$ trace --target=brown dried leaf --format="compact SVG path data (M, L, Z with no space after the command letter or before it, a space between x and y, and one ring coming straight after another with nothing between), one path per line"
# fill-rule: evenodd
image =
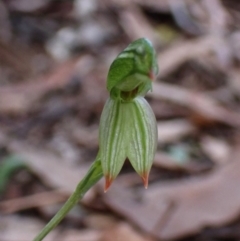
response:
M32 109L36 105L38 100L50 91L51 91L63 88L69 83L72 78L76 75L80 78L86 78L86 75L90 72L93 67L92 58L88 56L84 56L79 59L73 59L69 61L59 65L47 75L41 76L35 80L30 82L25 82L21 84L10 86L0 88L0 113L7 113L20 114L28 111ZM100 86L99 82L92 83L92 81L85 81L86 85L84 91L91 95L94 90L96 96L96 86ZM92 85L95 85L95 89L91 90ZM83 96L86 97L86 95Z
M116 180L110 190L103 196L104 202L109 207L113 210L120 215L125 217L132 222L139 226L142 230L146 232L151 233L154 228L159 221L162 216L164 216L169 204L166 202L157 202L159 205L152 207L152 203L151 205L150 202L142 202L138 200L142 198L131 190L121 186L117 180ZM101 189L102 191L102 186Z
M192 59L198 58L207 54L211 53L211 51L215 51L220 45L220 48L223 42L223 39L217 36L211 35L207 36L206 36L193 40L185 41L177 44L169 48L158 54L158 64L160 68L160 71L158 77L161 78L166 76L176 69L182 64Z
M28 196L12 199L0 202L0 209L2 213L11 213L19 211L36 207L41 207L41 206L53 204L66 201L67 197L67 195L59 190L55 191L51 191L40 193L35 194Z
M98 146L98 128L97 126L93 126L89 127L83 126L79 123L75 121L72 121L71 123L66 126L67 131L69 135L78 145L83 146L94 148L97 148Z
M46 76L40 77L35 81L30 83L26 82L17 85L2 87L0 90L0 113L12 113L16 114L23 113L34 107L37 101L48 91L52 89L56 89L60 87L65 85L69 80L73 72L73 69L75 65L75 61L70 61L67 63L65 63L59 66Z
M159 43L158 42L157 37L152 27L148 21L137 6L132 5L132 6L127 8L120 13L120 22L123 28L129 37L132 41L139 38L146 36L155 44Z
M157 203L166 202L171 203L172 207L168 215L164 217L164 221L162 225L156 227L154 231L155 235L164 240L174 239L199 232L205 227L217 227L226 224L238 217L240 210L240 195L238 189L240 178L239 167L240 169L239 154L236 152L231 163L208 174L198 178L193 178L180 181L162 184L157 184L150 186L149 191L144 193L144 201L152 203L153 208Z
M161 152L157 152L154 158L154 160L153 165L157 167L165 168L171 170L177 170L182 169L183 165L181 165L175 160L170 156L165 153Z
M80 230L82 231L77 230L73 229L75 230L67 230L64 232L63 233L59 233L59 236L54 240L61 241L99 241L100 237L101 237L101 233L99 231L93 230Z
M231 147L224 141L220 139L215 138L208 136L204 136L201 140L200 144L203 150L215 163L219 164L223 164L227 162L228 161L230 161L229 158L231 151Z
M43 226L43 224L36 219L17 216L18 215L9 215L7 216L1 215L0 222L0 240L9 241L17 241L21 240L28 241L32 241L33 239L39 231ZM55 237L57 230L55 230L49 234L50 235L46 237L46 241L52 241L56 240Z
M9 148L11 152L22 157L31 170L41 177L41 179L46 185L54 187L59 188L69 194L73 192L78 183L83 177L86 173L90 165L85 165L78 168L74 166L70 166L65 162L60 157L49 151L33 147L16 141L16 142L9 142Z
M85 216L83 221L85 225L89 228L96 230L106 230L111 228L117 224L117 219L112 216L105 214L89 214Z
M158 167L170 170L177 171L183 171L189 173L194 173L207 170L212 167L208 164L199 162L194 162L188 161L185 163L180 163L168 154L161 152L158 151L155 156L153 164L156 167Z
M158 134L159 132L158 138L158 142L162 144L162 143L166 143L173 142L187 135L194 133L196 130L194 126L188 120L182 119L175 119L177 120L165 121L159 121L157 125L158 127Z
M142 191L142 196L122 188L115 183L111 190L104 196L105 203L112 209L136 224L143 230L148 232L163 240L173 240L200 232L204 227L218 227L226 224L232 221L238 217L240 212L240 192L238 191L240 179L240 153L236 151L231 158L232 162L217 169L208 174L195 178L190 178L183 180L174 181L151 185L147 191Z
M229 21L229 17L230 17L228 13L220 0L203 0L202 3L205 8L205 10L207 10L210 21L210 31L216 33L221 33L226 31L226 28Z
M101 237L100 241L110 241L114 240L123 241L153 241L153 239L148 238L144 235L142 235L132 228L129 224L125 223L121 223L116 226L116 227L109 230L103 233L102 237Z
M234 112L220 106L214 99L207 95L199 92L188 90L178 86L169 84L161 83L154 83L153 88L153 92L148 95L160 100L166 100L186 107L190 109L193 113L198 114L201 118L205 118L207 120L212 120L227 124L234 127L240 127L240 117L239 113Z

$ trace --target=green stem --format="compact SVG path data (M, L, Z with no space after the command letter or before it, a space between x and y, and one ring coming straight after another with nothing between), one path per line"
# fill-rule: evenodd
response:
M97 182L103 177L103 174L100 160L97 155L96 161L95 161L91 166L89 170L85 176L80 182L77 186L76 189L63 206L57 213L42 230L35 238L33 241L41 241L51 230L55 228L71 209L76 205L79 200L83 198L84 194Z

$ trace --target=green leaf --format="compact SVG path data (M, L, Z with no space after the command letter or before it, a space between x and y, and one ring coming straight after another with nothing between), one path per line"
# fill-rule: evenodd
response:
M7 184L11 177L13 173L21 169L27 168L27 166L20 157L11 155L12 156L9 156L4 159L3 160L0 166L0 195L5 189Z

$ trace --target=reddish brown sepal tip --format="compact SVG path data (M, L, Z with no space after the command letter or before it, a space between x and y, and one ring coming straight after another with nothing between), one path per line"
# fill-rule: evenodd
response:
M105 176L105 183L104 192L106 193L109 188L111 185L113 181L113 178L109 176Z
M148 75L151 80L154 81L155 77L154 73L152 72L154 71L150 71Z
M148 187L148 181L149 173L143 173L145 174L141 175L141 179L142 178L145 189L149 188Z

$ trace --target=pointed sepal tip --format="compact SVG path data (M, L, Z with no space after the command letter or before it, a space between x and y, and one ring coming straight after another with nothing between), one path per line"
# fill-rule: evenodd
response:
M113 178L109 176L105 176L105 182L104 193L106 193L111 185L114 179Z
M145 189L149 188L148 187L148 181L149 173L147 172L141 175L141 176Z

